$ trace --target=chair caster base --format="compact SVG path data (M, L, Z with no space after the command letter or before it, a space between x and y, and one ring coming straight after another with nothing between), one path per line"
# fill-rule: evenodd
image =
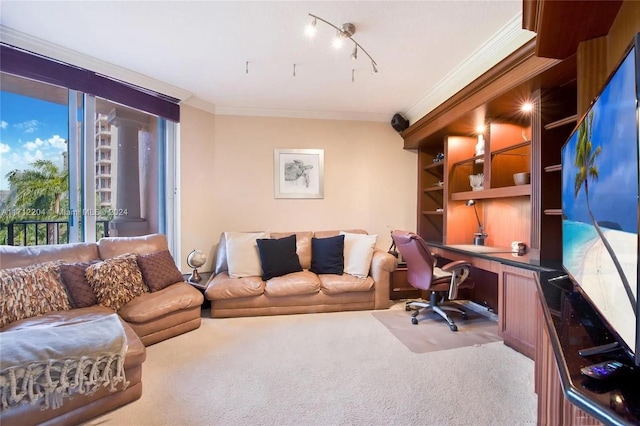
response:
M449 326L452 332L453 331L458 331L458 329L456 325L454 324L450 324Z
M415 325L419 324L418 323L418 319L416 317L412 317L411 319L411 323Z
M413 309L408 305L409 304L405 305L405 311L410 311Z
M463 320L467 320L468 319L468 315L466 313L462 313L461 316L461 317Z

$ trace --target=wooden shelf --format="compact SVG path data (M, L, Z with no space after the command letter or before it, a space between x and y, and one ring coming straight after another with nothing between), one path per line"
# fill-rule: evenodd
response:
M441 167L444 165L444 161L440 161L435 163L429 164L423 167L424 171L432 169L439 167Z
M562 209L546 209L543 211L545 215L553 216L562 215Z
M524 142L507 147L493 151L491 151L491 155L493 156L506 153L506 152L531 145L531 141L530 140ZM524 155L526 154L521 154Z
M451 195L451 199L455 201L463 200L478 199L501 198L524 196L531 196L531 184L521 185L486 189L479 191L469 191L453 193Z
M422 214L425 215L444 215L444 210L440 211L423 211Z
M471 163L475 161L476 160L483 159L484 161L484 155L480 155L459 161L453 164L453 167L461 166L462 165L466 165L467 163Z
M554 172L561 171L562 168L560 164L558 164L556 165L548 166L544 168L544 171L547 172Z
M563 126L567 124L573 123L577 122L577 118L578 118L577 114L570 116L560 120L546 124L544 127L545 130L548 130Z
M444 190L444 187L442 186L434 186L432 187L424 188L423 191L424 192L442 191Z

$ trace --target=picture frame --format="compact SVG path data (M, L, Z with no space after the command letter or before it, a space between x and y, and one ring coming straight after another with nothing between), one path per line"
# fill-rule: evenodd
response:
M274 151L274 198L320 199L324 198L324 150L320 149L284 149L276 148Z

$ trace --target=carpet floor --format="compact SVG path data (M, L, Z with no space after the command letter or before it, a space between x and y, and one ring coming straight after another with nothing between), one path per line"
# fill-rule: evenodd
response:
M143 366L143 395L139 400L90 421L85 425L461 425L535 425L536 419L533 361L498 342L425 353L413 353L368 311L223 319L208 318L204 310L202 325L199 329L148 347L147 359ZM452 334L445 325L442 330Z

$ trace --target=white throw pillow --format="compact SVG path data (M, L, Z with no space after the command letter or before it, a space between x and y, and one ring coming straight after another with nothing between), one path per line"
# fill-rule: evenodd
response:
M340 234L345 236L344 245L344 272L351 275L362 278L366 278L369 274L371 262L377 239L377 235L358 234L341 231Z
M238 278L262 275L262 268L256 241L257 239L270 238L270 232L245 233L239 232L225 232L226 249L227 253L228 273L230 277Z

